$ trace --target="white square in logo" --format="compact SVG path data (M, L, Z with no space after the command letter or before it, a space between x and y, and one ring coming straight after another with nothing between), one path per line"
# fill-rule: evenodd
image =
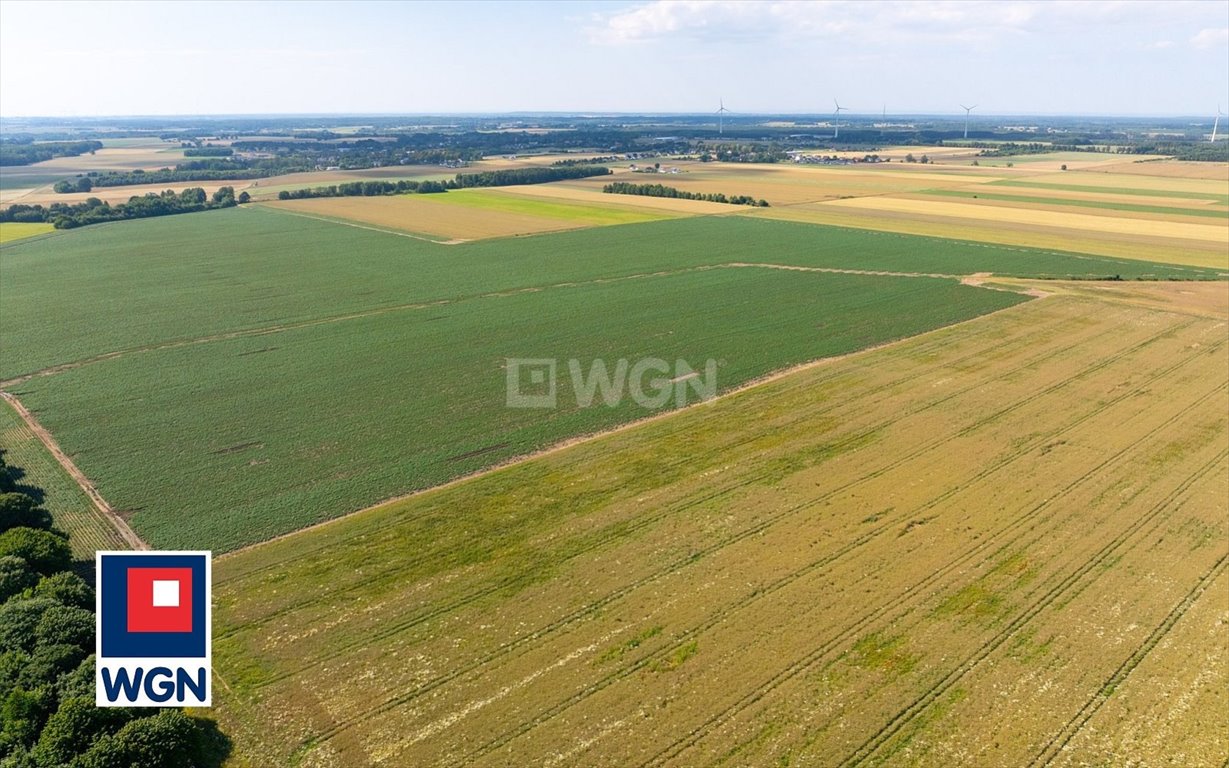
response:
M174 580L154 580L152 583L152 603L153 607L178 607L180 602L179 597L179 582Z

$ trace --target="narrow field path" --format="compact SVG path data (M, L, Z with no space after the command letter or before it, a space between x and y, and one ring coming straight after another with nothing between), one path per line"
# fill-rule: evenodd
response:
M112 525L123 539L132 549L139 550L149 549L148 545L144 542L101 495L87 477L63 451L51 435L37 420L33 415L12 393L0 392L0 396L10 403L31 431L43 444L55 459L78 485L99 511Z

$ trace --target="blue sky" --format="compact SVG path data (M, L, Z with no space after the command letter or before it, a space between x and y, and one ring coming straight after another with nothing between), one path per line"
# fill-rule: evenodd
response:
M1101 114L1204 115L1229 106L1229 0L1042 2L1007 0L812 2L394 2L109 2L67 3L0 0L0 115L145 115L149 114L566 111L711 112L720 97L735 112L830 113L834 95L854 112L956 113L958 103L978 103L982 114Z

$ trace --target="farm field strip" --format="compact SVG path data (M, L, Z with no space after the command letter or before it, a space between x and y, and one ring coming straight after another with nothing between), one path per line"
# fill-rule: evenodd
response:
M814 205L761 209L744 216L860 229L909 236L925 236L973 241L999 248L1068 249L1090 254L1133 260L1158 261L1194 267L1229 271L1229 262L1221 245L1214 243L1173 238L1118 234L1110 232L1094 233L1068 228L931 216L927 214L874 211L814 204Z
M340 197L282 201L266 204L274 210L319 216L327 220L352 221L375 226L385 231L404 231L422 237L454 242L532 234L579 228L636 223L672 218L682 214L657 210L608 207L511 195L492 190L460 190L437 195L400 195L376 197Z
M1218 199L1227 195L1226 186L1229 182L1229 163L1197 163L1197 165L1218 172L1219 178L1192 178L1153 176L1125 173L1076 171L1014 179L1006 179L995 183L1011 187L1018 182L1030 185L1039 184L1060 184L1064 187L1097 188L1101 190L1115 190L1121 194L1127 189L1150 193L1154 191L1165 194L1214 195ZM1119 187L1110 186L1117 182Z
M1065 207L1078 207L1086 209L1085 213L1090 215L1098 211L1149 214L1146 218L1153 220L1170 221L1177 217L1218 218L1229 220L1229 208L1191 205L1182 207L1059 197L1041 197L1020 195L987 193L983 191L974 192L959 190L927 190L903 199L924 199L936 197L946 197L1005 203L1015 203L1032 210L1046 210Z
M565 709L554 710L551 700L559 701L556 696L569 690L578 690L583 693L590 686L599 685L592 681L592 675L577 667L578 659L591 658L612 639L634 635L637 624L629 625L613 636L608 631L620 625L610 625L610 619L604 619L605 616L639 616L637 622L641 626L651 625L655 616L666 618L667 613L673 616L683 607L667 600L655 606L650 611L647 606L653 605L650 596L692 593L686 588L675 588L670 586L671 582L685 577L682 575L671 577L667 582L645 582L646 587L638 589L639 598L633 595L621 599L621 603L599 601L591 604L599 607L599 611L587 613L588 619L575 624L564 634L551 641L552 634L541 634L540 630L527 631L525 634L506 639L489 638L495 655L486 661L481 654L472 658L477 662L462 678L451 674L451 670L461 665L456 660L447 659L456 654L446 650L446 641L455 632L464 632L464 628L472 619L466 620L464 617L472 612L474 616L490 617L488 620L494 620L490 613L491 600L506 601L525 587L513 585L501 593L491 593L481 601L467 608L465 612L448 620L431 620L414 634L421 639L405 638L412 642L407 646L403 640L390 644L387 641L382 641L368 652L359 655L349 654L349 657L337 657L325 668L328 679L336 676L336 685L326 685L330 690L341 694L341 700L335 700L327 708L335 713L318 712L317 716L325 719L316 721L322 723L338 716L337 708L343 701L353 701L359 708L356 712L361 713L370 706L370 697L365 700L368 702L365 707L362 698L353 698L353 692L347 693L347 681L361 677L363 666L391 653L391 657L437 659L450 673L444 682L449 683L444 689L429 682L431 679L413 677L419 674L413 668L417 666L416 663L400 675L409 690L418 690L417 694L407 694L417 698L411 710L420 725L418 727L405 727L405 713L408 705L395 701L393 707L381 707L380 711L384 713L377 716L370 714L352 714L341 722L352 721L352 726L362 726L356 732L339 731L331 735L322 734L319 730L320 725L312 726L298 719L299 715L290 718L297 723L292 729L301 732L307 737L301 755L349 754L354 749L362 749L374 759L403 760L410 754L419 755L430 762L441 759L458 759L460 755L480 756L487 755L489 759L500 761L500 755L506 755L502 748L519 750L517 754L538 754L538 751L545 743L541 739L551 743L551 729L563 720L555 720L554 716L567 719L569 722L578 722L577 717L591 724L590 737L582 742L591 745L626 728L628 721L621 703L610 710L610 717L599 715L597 719L592 719L596 712L605 710L600 702L606 701L609 706L609 697L604 694L595 698L590 693L583 696ZM660 678L664 681L670 675L646 671L661 667L670 667L670 660L678 650L687 648L689 642L700 639L700 659L709 658L711 663L712 656L706 656L706 653L719 653L718 647L713 645L716 642L709 634L692 635L682 631L674 618L666 622L668 629L652 639L637 644L642 648L628 653L623 663L616 666L625 668L629 662L636 668L627 674L611 673L617 675L597 691L610 690L616 701L626 701L628 687L637 688L645 685L655 689L659 687L654 681ZM738 567L729 558L733 557L735 552L743 553L738 556L747 561L748 565L758 562L754 553L756 551L756 543L762 536L769 536L771 540L781 539L783 544L791 541L788 529L790 524L777 524L771 521L764 528L760 538L745 539L736 551L732 549L723 553L718 549L710 552L703 547L697 548L694 543L691 545L692 555L687 554L688 540L694 540L696 536L705 537L702 532L692 531L693 525L690 521L684 529L678 530L672 536L682 536L681 547L672 547L671 550L678 551L681 548L684 560L673 559L676 571L680 565L686 573L691 562L697 564L689 570L696 572L687 578L711 585L713 574L705 581L704 572L711 572L712 564L722 562L727 570L733 566L735 572L746 569L747 565ZM775 583L772 579L760 582L760 585L754 592L766 592L770 597L757 600L754 593L746 604L749 607L742 609L742 613L726 614L721 626L730 627L730 621L735 626L747 626L746 619L739 618L754 609L755 613L772 608L773 601L784 599L784 589L791 584L795 584L789 594L804 592L814 594L814 588L804 577L788 578L789 571L783 574L787 581L770 589L765 588ZM1122 421L1122 410L1127 403L1134 403L1132 407L1140 409L1140 415L1148 412L1145 408L1154 398L1144 398L1142 394L1152 388L1146 379L1132 381L1127 392L1115 392L1109 403L1099 402L1097 411L1107 414L1099 418ZM472 581L471 566L457 571L454 577L437 582L436 579L419 580L416 589L428 590L422 597L413 597L408 593L405 597L396 598L392 594L385 595L378 604L404 605L407 598L411 603L418 603L430 593L434 592L447 600L446 594L464 595L465 588L452 582L452 578L459 578ZM669 550L650 556L655 551L652 542L656 536L662 535L653 531L626 534L625 549L632 548L624 553L624 557L632 557L632 562L644 562L651 565L648 571L639 571L640 573L652 573L654 561L669 565L672 561ZM1206 325L1189 325L1190 318L1184 318L1185 322L1178 327L1186 328L1186 331L1179 331L1180 338L1164 341L1165 333L1159 334L1157 342L1129 353L1124 363L1145 354L1149 359L1160 359L1159 346L1156 353L1142 351L1154 348L1157 343L1164 343L1167 347L1175 343L1189 343L1190 338L1198 338L1206 333ZM531 613L541 613L544 617L558 610L555 607L564 593L571 593L582 583L568 589L566 582L558 586L558 592L552 587L550 593L543 593L529 603L520 604L542 606L533 608ZM235 562L258 559L261 553L270 554L279 550L292 551L293 540L261 547L222 559L222 571ZM520 679L526 680L523 685L513 685L512 688L505 688L504 693L489 701L483 697L456 699L463 692L474 686L485 686L489 692L498 689L498 685L491 687L493 680L514 681ZM430 724L437 721L452 724L450 712L463 712L467 722L474 721L466 727L466 733L485 733L486 735L476 740L471 737L463 743L457 742L455 730L450 731L449 727L441 728ZM737 495L715 497L714 501L707 502L707 507L713 511L729 504L745 504L756 496L754 489L746 489L746 482L736 484L734 488L743 490ZM829 561L825 565L812 567L810 579L823 578L823 574L832 568L853 568L855 562L866 556L855 554ZM918 514L916 511L889 513L885 526L879 528L879 537L889 541L892 530L898 530L909 518ZM591 566L586 571L593 575L586 582L602 574L596 583L587 586L579 591L597 597L609 591L606 587L599 588L597 583L610 582L610 572L602 568L595 569ZM244 709L263 706L256 702L265 701L268 704L265 694L256 696L249 683L240 684L239 688L247 692L242 698L250 702ZM1025 533L1044 537L1049 518L1032 519ZM1032 451L1035 455L1042 447L1042 442L1038 442L1047 436L1045 433L1029 441L1029 444L1011 450L1011 455L1023 455L1019 451ZM712 601L718 599L715 605L723 604L716 593L711 593L711 589L694 592L702 605L714 605ZM688 510L688 517L700 515L699 519L706 519L711 513L690 505L676 506L676 518L683 510ZM859 453L855 448L852 453L834 451L832 460L839 463L858 459ZM336 537L341 534L348 520L321 530L320 533L327 531L329 539L337 543ZM1113 368L1082 384L1082 387L1096 386L1096 381L1113 381ZM223 594L244 584L242 595L252 589L250 584L245 584L246 579L219 587ZM1027 313L1047 311L1029 304L1025 309L1016 309L1011 313L999 316L1001 318L1019 315L1023 311ZM1132 315L1142 318L1158 318L1166 315L1130 308ZM288 618L312 622L311 611L304 613L301 610L286 616ZM544 658L577 659L560 665L543 665ZM522 719L507 719L508 706L516 706L517 710L522 712ZM391 740L387 736L393 732L404 735L398 738L415 742L397 747L395 738ZM1026 411L1020 411L1001 426L1006 429L1018 419L1026 419ZM368 603L362 599L356 606L356 612L361 616L376 606L373 604L368 608L361 607ZM502 650L510 641L520 649L515 657ZM1185 413L1201 407L1198 404L1190 405L1186 400L1174 407L1180 406ZM1006 509L996 516L1010 523L1013 514L1019 515ZM1047 508L1051 517L1060 514L1055 501L1050 501ZM781 482L773 479L771 470L766 479L760 471L752 473L768 481L771 486ZM1182 356L1183 362L1172 370L1177 371L1196 358L1187 355ZM597 555L600 562L612 562L611 558L618 556L613 553ZM295 632L287 625L276 631L275 637ZM426 504L432 501L428 497L419 497L408 504ZM976 327L979 323L1001 323L1003 321L988 318L965 327ZM458 493L469 483L445 490L443 494ZM1206 396L1223 397L1223 387L1218 387ZM720 579L717 583L726 592L734 586ZM473 482L480 484L484 482L495 482L496 474ZM660 422L662 426L678 419L686 419L685 414ZM993 478L987 475L979 482L993 486ZM1064 475L1080 472L1080 466L1064 470ZM1036 546L1036 537L1031 544L1013 540L1017 546ZM422 645L428 637L439 637L439 642ZM647 426L643 430L660 430L664 428L658 424ZM539 701L527 712L523 706L529 701ZM259 575L265 571L252 571L248 578L264 578ZM1089 341L1088 348L1099 349L1104 345ZM555 695L542 698L545 689L558 692ZM1105 472L1122 472L1114 469L1115 465L1106 465ZM590 680L579 689L571 688L582 680ZM667 500L659 498L653 502L655 512L657 504L667 503ZM1054 399L1058 394L1050 394L1048 400L1043 398L1038 405ZM555 580L563 578L571 582L576 576L556 576ZM714 636L720 638L734 629L719 630L721 634ZM437 715L430 715L422 710L428 704L430 711L437 712ZM1213 346L1212 354L1220 354L1221 346ZM1028 377L1021 372L1008 377L1023 377L1026 382ZM804 413L807 418L819 418L817 413ZM752 390L733 400L751 397ZM1184 381L1193 379L1194 373L1184 374ZM888 351L871 353L869 357L888 354ZM647 733L660 733L660 727L651 728ZM371 520L359 523L361 527L370 527ZM551 648L558 648L561 642L567 644L552 654ZM373 553L373 558L382 559L378 549ZM503 657L504 661L491 666L493 660ZM696 609L683 610L684 614L695 614ZM713 493L725 493L725 488L714 489ZM950 507L955 501L945 501L943 507ZM839 565L850 557L856 558L845 565ZM1151 431L1154 434L1164 426L1160 424ZM574 684L563 681L576 679L577 675L581 676ZM563 530L573 530L573 524L567 524ZM295 538L309 539L317 533ZM740 687L739 678L733 677L734 684ZM644 726L639 726L636 732L645 733ZM575 714L567 714L573 707L578 707ZM814 563L814 558L801 561L804 563ZM885 476L881 483L888 483L890 476ZM582 608L590 604L583 601L578 604ZM1113 324L1107 320L1103 331ZM703 609L698 616L706 615L708 609ZM805 378L807 372L794 375ZM746 589L736 590L732 594L736 595ZM472 729L478 725L482 729L476 732ZM945 520L950 511L939 517ZM1044 408L1037 412L1040 414L1048 412ZM956 328L943 334L956 333ZM786 490L787 496L793 495L793 491ZM984 547L989 546L989 541L979 551L984 553ZM524 720L523 715L530 715L530 720ZM244 673L244 677L250 680L249 673ZM1102 335L1101 333L1093 334L1090 338ZM306 555L310 560L318 556ZM745 692L745 689L736 690L735 693ZM569 753L573 759L578 753ZM754 477L747 481L755 484ZM767 543L761 544L761 548L769 546ZM504 621L493 622L495 624L504 624ZM1076 306L1083 306L1082 302L1077 302ZM521 621L525 621L527 617L522 615ZM678 721L678 727L682 727L682 721ZM323 598L328 601L337 597ZM610 585L616 588L619 582ZM278 687L283 688L284 684L278 683ZM538 717L534 717L533 712L539 713ZM906 537L905 542L914 541ZM1181 342L1181 338L1187 339L1187 342ZM1167 390L1174 388L1167 384ZM800 489L808 483L797 486ZM976 541L971 542L976 547L978 544ZM327 630L329 633L335 632L334 629ZM369 741L375 735L376 741ZM1004 547L1013 542L1003 543ZM1052 299L1042 303L1057 301ZM1025 534L1017 531L1017 536ZM916 592L926 592L925 588ZM527 642L533 647L525 647ZM1063 401L1071 402L1070 397ZM1149 373L1150 379L1156 377ZM432 646L439 645L434 651ZM1168 374L1156 373L1156 376ZM1072 429L1079 425L1070 425ZM933 523L933 525L942 525L942 523ZM541 670L540 674L532 670ZM445 758L445 755L451 755L451 758ZM596 589L607 590L594 592ZM1208 358L1198 357L1206 361ZM437 499L434 503L442 503ZM639 551L639 555L631 554ZM357 631L358 627L350 627ZM580 657L572 654L580 653ZM677 722L669 718L669 722ZM315 732L316 736L308 736ZM409 753L401 750L409 749ZM922 531L930 530L923 527ZM609 638L602 642L603 637ZM532 628L532 622L527 625ZM1049 370L1043 366L1042 370ZM797 543L792 545L796 549Z
M1042 190L1065 197L1082 196L1102 197L1109 200L1127 202L1141 198L1150 201L1185 201L1191 204L1201 203L1220 205L1229 205L1229 195L1223 192L1174 190L1163 188L1133 188L1129 186L1099 186L1083 183L1066 184L1018 179L1005 179L992 182L987 186L1020 189L1022 194L1028 194L1030 190Z
M1229 244L1229 228L1211 225L1183 223L1168 221L1148 221L1123 217L1110 218L1085 214L979 206L974 204L915 200L886 197L829 201L821 204L833 207L849 207L866 210L924 214L935 217L974 220L986 220L1040 226L1064 227L1077 230L1131 235L1156 236L1224 244Z
M750 599L736 603L733 608L709 619L699 628L681 633L673 638L676 642L683 641L695 642L706 631L729 618L731 613L745 609L749 605L776 591L783 583L791 583L798 577L792 574L781 581L762 586L751 595ZM668 655L674 651L676 647L667 647L657 655L644 658L628 667L615 673L606 679L592 685L566 702L566 707L570 708L583 696L588 696L630 673L644 669L645 665L653 663L660 664L668 659ZM510 732L487 744L470 758L481 756L491 749L502 746L516 736L528 731L529 727L561 715L567 709L557 708L546 712L530 723L521 726L520 732ZM923 512L954 494L957 490L953 489L946 494L935 498L920 508L913 510L912 514ZM812 568L830 565L833 560L825 560L810 564L804 570L808 571ZM904 590L912 594L923 585L915 585ZM765 694L766 690L757 690L753 697L757 699ZM743 625L762 627L763 623L752 621ZM996 463L990 471L1006 466L1006 462ZM905 520L894 520L892 525L883 527L895 527ZM1224 389L1223 385L1200 401ZM726 674L718 673L720 679L729 679ZM1041 444L1035 444L1028 447L1039 448ZM881 529L873 532L877 534L885 531ZM806 591L810 594L814 594L814 589ZM1193 405L1187 407L1186 411L1193 409ZM740 647L746 647L746 644L736 644ZM962 483L961 491L967 486ZM974 482L981 481L979 476ZM792 673L786 679L793 678ZM794 671L801 671L803 667Z

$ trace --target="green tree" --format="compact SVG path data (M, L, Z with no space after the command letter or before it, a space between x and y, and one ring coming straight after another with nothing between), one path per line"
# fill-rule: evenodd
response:
M200 722L178 710L163 710L158 715L130 720L113 735L104 735L86 752L70 765L74 768L189 768L206 765L209 759L204 729Z
M0 556L13 555L23 558L33 570L44 575L68 569L72 560L71 551L65 538L56 532L25 527L15 527L0 533Z
M246 191L242 191L239 195L237 199L239 204L247 204L250 200L250 194Z
M83 648L76 644L39 645L28 657L17 681L19 687L29 690L41 690L45 688L49 691L53 691L60 678L76 669L87 654Z
M46 510L39 507L33 498L26 494L17 492L0 493L0 532L16 527L41 528L45 529L51 527L52 520L50 514Z
M48 719L31 754L39 768L63 768L73 764L74 758L85 753L101 737L114 733L132 718L132 712L123 708L98 708L90 698L74 698L62 702L59 708Z
M11 690L0 705L0 754L8 753L18 748L27 749L35 743L48 713L48 698L46 693L28 691L19 687Z
M12 555L0 556L0 604L23 591L36 585L39 580L38 576L23 558Z
M92 610L95 604L95 594L93 588L78 575L70 571L64 571L41 578L34 589L34 596L51 598L64 605Z
M51 608L60 605L54 601L44 598L17 598L0 605L0 650L8 651L16 649L29 651L33 648L35 640L35 630L44 613Z
M77 646L83 649L93 648L96 623L94 615L91 611L78 607L58 604L44 611L35 629L35 640L38 646L62 644Z

